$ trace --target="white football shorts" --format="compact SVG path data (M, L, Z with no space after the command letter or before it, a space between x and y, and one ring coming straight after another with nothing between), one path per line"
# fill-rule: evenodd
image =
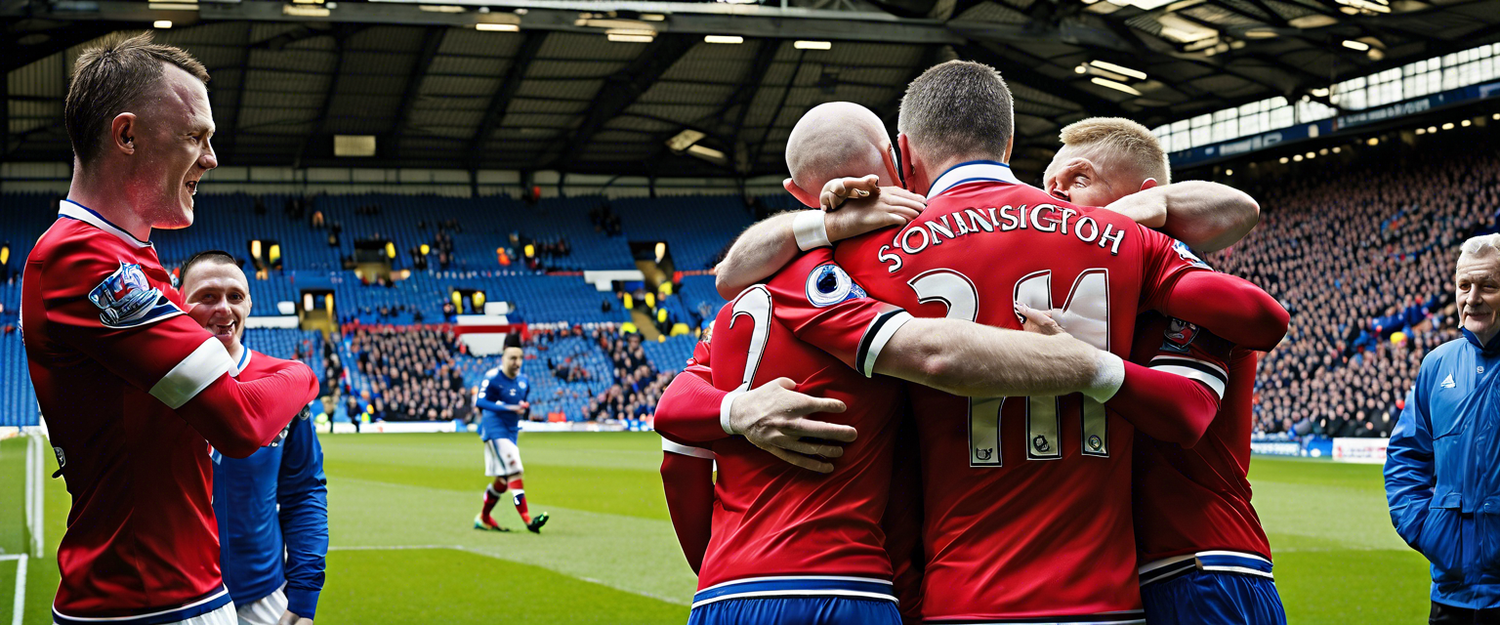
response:
M239 625L276 625L288 608L288 601L284 593L284 584L283 587L257 601L241 606L235 606Z
M486 475L493 477L507 477L522 473L523 467L518 448L515 442L501 437L490 441L484 441Z

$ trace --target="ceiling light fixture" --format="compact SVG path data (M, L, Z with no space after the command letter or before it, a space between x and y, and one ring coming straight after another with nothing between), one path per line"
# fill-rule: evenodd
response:
M419 9L426 12L447 13L461 13L465 11L464 7L451 5L419 5Z
M825 41L799 40L794 41L794 48L804 50L831 50L831 42Z
M283 14L288 16L303 17L328 17L331 13L330 9L319 6L307 6L283 5Z
M1358 51L1367 51L1370 49L1370 45L1361 41L1353 40L1345 40L1341 43L1344 47Z
M653 41L654 37L650 35L613 34L612 34L607 34L607 40L613 42L642 43L649 43Z
M172 28L173 24L172 20L157 20L153 22L153 27L159 29L168 29Z
M1091 82L1097 85L1123 92L1135 96L1142 96L1141 92L1130 86L1125 84L1099 77L1092 77Z
M704 37L704 43L715 44L742 44L744 40L742 36L732 35L708 35Z
M1104 61L1095 60L1090 62L1090 65L1102 69L1140 80L1144 80L1148 77L1144 72Z
M476 30L491 32L518 32L520 29L519 25L515 24L485 23L477 23L475 26Z
M148 4L148 8L152 10L175 11L198 11L199 5L195 3L159 3L153 2Z

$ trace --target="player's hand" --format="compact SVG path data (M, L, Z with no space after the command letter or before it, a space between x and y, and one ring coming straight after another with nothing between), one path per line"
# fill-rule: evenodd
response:
M882 228L903 226L920 215L925 208L925 202L922 197L898 187L885 187L862 199L853 199L844 204L842 209L826 213L825 226L830 241L847 240Z
M841 457L844 448L831 442L845 443L854 441L857 433L854 427L808 419L807 415L818 413L843 413L847 406L839 400L813 397L794 391L794 381L783 377L749 391L733 401L730 412L730 430L753 444L795 466L822 473L832 472L833 466L824 459ZM807 441L803 438L820 439L827 442Z
M518 403L519 408L523 411L529 411L530 405L528 401L523 400Z
M280 618L277 625L313 625L313 619L303 618L288 610Z
M1144 226L1152 228L1160 228L1166 225L1168 212L1165 202L1165 196L1159 193L1132 193L1113 202L1104 208L1121 214Z
M1047 335L1065 334L1065 330L1056 322L1051 313L1035 309L1016 301L1015 306L1015 312L1022 321L1023 328L1025 331Z
M877 175L870 175L860 178L846 177L833 179L826 183L820 193L820 209L831 212L836 211L846 199L853 198L858 199L867 197L879 191L878 183L879 179Z

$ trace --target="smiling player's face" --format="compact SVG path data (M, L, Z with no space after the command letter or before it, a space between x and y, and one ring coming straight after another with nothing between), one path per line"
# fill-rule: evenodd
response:
M244 330L244 322L251 308L251 300L245 275L237 266L227 263L202 262L193 266L188 274L184 276L183 291L188 307L188 315L216 337L233 352L240 343Z
M131 183L131 193L141 199L151 227L162 229L186 228L193 223L194 196L203 174L217 166L217 158L209 141L215 129L206 88L200 80L175 65L167 64L161 78L160 92L149 107L144 107L136 117L133 142L139 161Z

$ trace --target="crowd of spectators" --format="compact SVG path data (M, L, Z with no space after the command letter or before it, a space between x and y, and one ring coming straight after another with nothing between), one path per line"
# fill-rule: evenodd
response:
M1500 157L1480 146L1414 150L1398 145L1351 162L1318 162L1252 190L1263 207L1260 226L1241 243L1208 259L1218 269L1250 279L1276 297L1292 315L1287 339L1261 361L1257 377L1256 432L1349 436L1388 437L1398 418L1423 356L1442 343L1459 337L1451 282L1459 244L1469 236L1493 230L1500 201Z
M654 416L655 409L665 388L670 382L675 372L656 370L648 360L641 344L642 336L638 334L619 335L597 329L591 338L608 354L615 368L615 383L597 395L590 401L586 416L592 420L605 420L612 419L623 421L644 419L648 416Z
M465 352L450 331L426 326L407 328L356 328L349 336L349 349L358 361L354 364L369 383L370 389L361 391L356 397L351 391L344 400L350 414L368 414L372 420L407 421L448 421L467 418L473 410L473 392L467 388L456 358Z

